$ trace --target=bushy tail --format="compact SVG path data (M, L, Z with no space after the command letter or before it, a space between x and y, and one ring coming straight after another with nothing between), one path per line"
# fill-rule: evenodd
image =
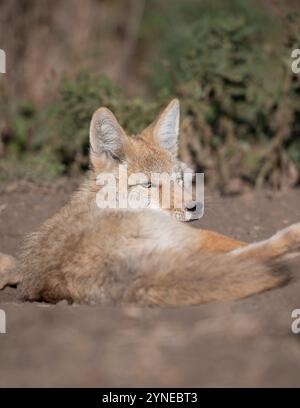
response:
M281 286L289 279L286 269L277 263L269 264L249 259L225 255L206 255L183 251L179 252L174 251L156 251L147 255L141 254L140 258L133 257L128 261L138 272L134 281L129 287L125 294L125 301L139 304L167 306L188 305L207 303L213 301L232 300L242 298Z
M10 285L14 285L18 283L19 283L19 278L16 272L16 259L12 256L0 253L0 290L4 288L5 286Z

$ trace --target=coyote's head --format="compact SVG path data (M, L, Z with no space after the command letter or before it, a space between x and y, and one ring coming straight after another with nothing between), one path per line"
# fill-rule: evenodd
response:
M181 221L187 221L200 218L202 214L202 203L192 199L196 196L192 193L192 171L177 158L178 148L179 124L180 110L179 101L174 98L154 122L138 135L129 138L111 111L104 107L99 108L92 117L90 128L90 154L96 191L102 194L106 188L106 193L115 196L117 205L112 208L124 208L124 195L126 195L125 201L130 203L129 208L137 208L134 203L138 202L138 207L159 209L167 211ZM107 174L107 182L112 181L108 175L112 175L116 182L113 186L108 188L104 180ZM123 204L119 206L121 200Z

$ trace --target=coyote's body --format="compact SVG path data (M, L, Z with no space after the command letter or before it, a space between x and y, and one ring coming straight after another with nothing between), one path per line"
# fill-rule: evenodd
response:
M120 162L128 164L129 173L142 172L147 175L153 172L185 172L185 166L177 160L177 144L179 117L179 106L176 100L170 104L154 123L137 137L129 138L118 124L111 112L104 108L99 109L93 116L90 131L92 169L87 180L67 205L42 225L38 231L27 238L16 267L1 267L1 260L8 265L9 259L0 256L0 288L6 285L19 283L18 289L22 299L55 302L63 299L79 303L127 303L167 305L198 304L216 300L237 299L279 286L288 278L281 258L286 254L300 249L300 223L279 233L269 240L251 246L213 232L195 229L179 221L188 219L187 214L196 209L187 204L181 211L170 208L168 212L158 208L145 208L137 210L117 209L100 209L96 202L96 196L100 189L96 182L97 175L102 172L115 173ZM136 184L128 187L144 195L145 186ZM147 187L160 189L160 185Z

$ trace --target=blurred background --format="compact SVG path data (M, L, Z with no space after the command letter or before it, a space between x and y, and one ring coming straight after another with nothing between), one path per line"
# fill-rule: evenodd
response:
M0 75L0 183L23 179L42 183L51 182L63 176L76 177L88 169L88 126L92 113L102 104L112 109L129 134L138 132L152 121L162 106L175 96L179 97L182 105L180 157L196 170L205 172L207 184L225 194L236 194L253 187L279 189L297 186L300 180L300 75L292 74L291 50L300 47L300 6L298 1L252 0L83 0L0 0L0 47L6 51L7 73Z

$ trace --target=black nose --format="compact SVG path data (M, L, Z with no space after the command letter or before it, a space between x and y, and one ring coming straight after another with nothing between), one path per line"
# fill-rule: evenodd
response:
M192 212L196 211L197 207L197 202L195 201L191 201L187 203L186 206L186 210Z

